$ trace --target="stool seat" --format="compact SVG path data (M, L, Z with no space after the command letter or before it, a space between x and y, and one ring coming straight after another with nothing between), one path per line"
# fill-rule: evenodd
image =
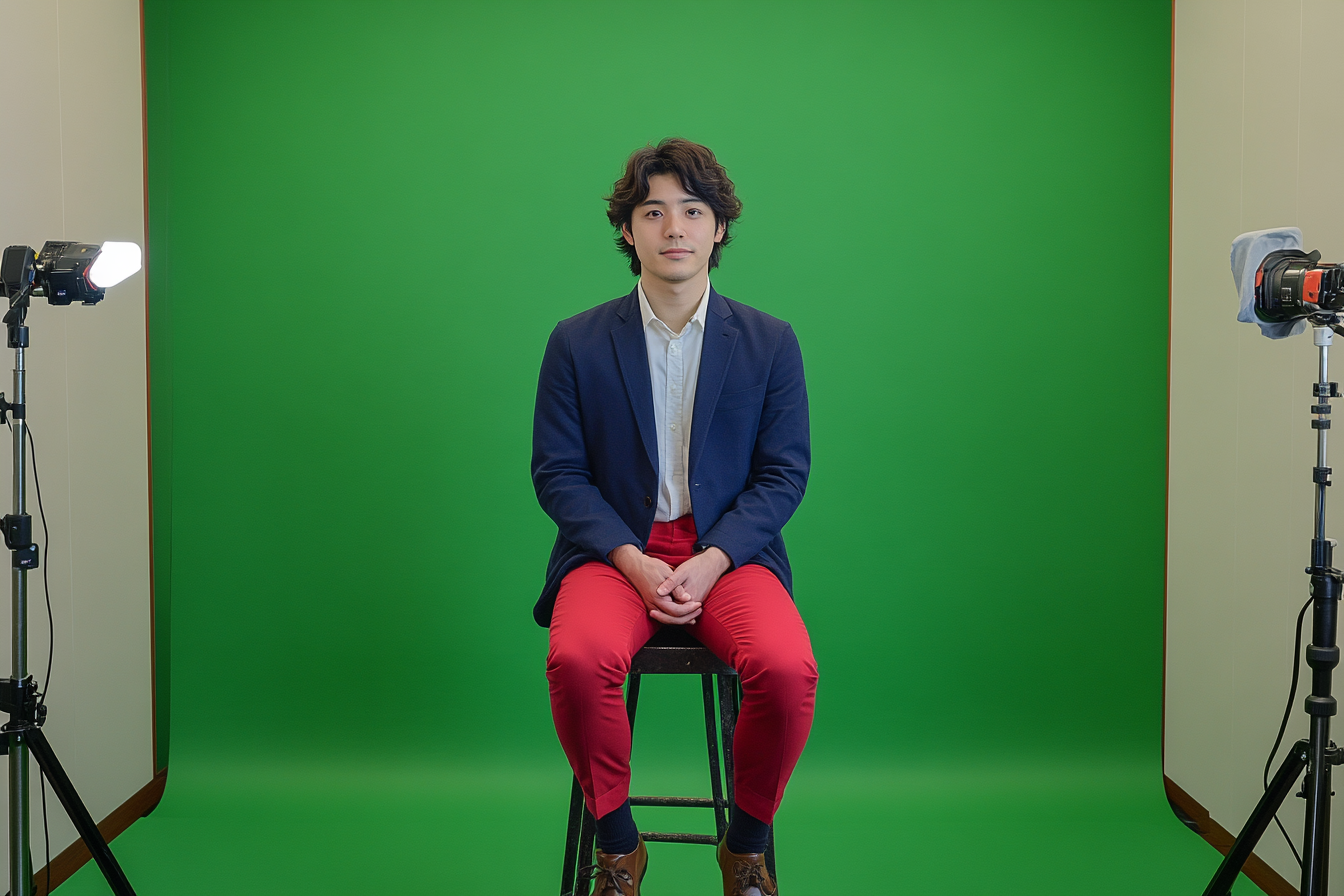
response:
M632 659L631 674L695 674L736 675L735 670L716 656L687 631L688 626L670 626L664 625Z

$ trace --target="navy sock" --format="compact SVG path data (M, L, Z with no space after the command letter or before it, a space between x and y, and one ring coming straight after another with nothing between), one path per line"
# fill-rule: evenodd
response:
M628 798L621 806L596 821L596 840L598 849L606 854L621 855L636 852L639 840L639 833L633 819L630 802Z
M736 854L764 853L768 847L770 832L770 824L760 820L744 811L734 802L731 808L730 823L726 835L726 846L729 851Z

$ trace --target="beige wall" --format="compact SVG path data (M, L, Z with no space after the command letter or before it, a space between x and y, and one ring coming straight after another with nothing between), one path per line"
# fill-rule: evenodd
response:
M1261 772L1280 721L1289 686L1295 616L1307 597L1315 440L1308 411L1317 355L1309 333L1278 342L1264 338L1254 325L1236 323L1237 299L1229 267L1230 242L1240 232L1284 225L1300 226L1307 249L1319 248L1330 262L1344 260L1344 69L1336 47L1344 28L1344 4L1335 0L1177 0L1175 48L1172 339L1165 739L1165 774L1202 804L1223 827L1237 832L1261 794ZM1256 852L1294 885L1301 875L1280 834L1273 827ZM1300 847L1304 801L1291 798L1279 816ZM1285 741L1306 735L1303 684ZM1328 533L1344 542L1344 505L1336 500ZM1335 440L1332 457L1336 482L1344 484L1344 441ZM1344 383L1344 350L1335 350L1331 378ZM1332 855L1341 856L1342 817L1336 825ZM1331 892L1344 894L1344 875L1335 874Z
M144 274L113 288L100 306L56 308L37 303L30 314L29 407L52 546L45 554L55 620L55 662L49 689L48 736L95 819L101 819L151 780L153 773L148 517ZM144 241L140 18L138 0L0 0L0 34L6 36L0 91L0 120L6 124L0 147L0 245L25 244L38 248L47 239ZM46 670L48 630L39 577L30 575L30 670L41 678ZM53 857L77 838L58 803L48 795ZM9 437L0 431L0 507L11 508ZM33 850L36 867L44 865L36 776L33 780ZM0 674L9 675L10 613L0 613ZM0 350L0 390L12 395L12 351ZM7 867L6 838L0 838L0 863ZM29 490L29 508L36 518L36 496Z

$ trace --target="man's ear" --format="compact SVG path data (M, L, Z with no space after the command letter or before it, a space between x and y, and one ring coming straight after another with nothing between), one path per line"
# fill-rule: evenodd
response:
M624 238L629 245L634 246L635 242L632 234L629 228L628 224L622 224L621 229Z
M726 232L726 224L719 223L717 227L714 239L714 243L721 243Z

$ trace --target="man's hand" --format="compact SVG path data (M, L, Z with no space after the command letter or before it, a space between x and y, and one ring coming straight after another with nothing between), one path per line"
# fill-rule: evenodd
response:
M644 602L651 618L660 623L672 625L692 624L701 612L701 602L658 592L660 586L676 574L669 564L643 553L634 544L625 544L613 550L609 556L612 563L631 583Z
M702 606L710 591L721 576L731 568L732 564L727 554L718 547L710 546L704 551L691 557L680 565L657 586L656 593L660 596L671 596L681 603L692 603Z

